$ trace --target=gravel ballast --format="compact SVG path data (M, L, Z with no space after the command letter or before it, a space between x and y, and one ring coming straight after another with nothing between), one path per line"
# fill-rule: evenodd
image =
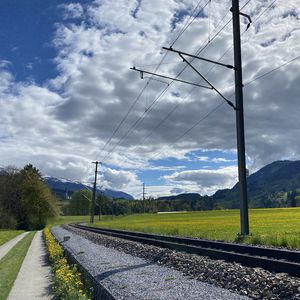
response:
M253 268L242 266L237 263L231 263L218 260L213 260L206 257L190 254L182 253L153 246L147 245L118 238L111 237L104 235L99 235L91 232L87 232L67 226L68 229L91 240L96 243L122 251L175 269L182 272L189 277L195 279L212 284L255 299L300 299L300 279L283 273L274 273L258 268Z
M115 299L152 299L150 300L161 299L171 300L180 299L212 299L216 300L220 299L248 299L246 297L235 294L225 289L220 288L210 284L204 283L198 280L189 278L177 270L164 266L158 264L161 255L147 259L124 253L121 249L115 249L99 244L98 238L91 242L91 234L88 239L84 238L80 235L76 234L74 230L70 231L60 227L53 227L52 232L57 239L75 258ZM69 240L62 242L65 236L70 236Z

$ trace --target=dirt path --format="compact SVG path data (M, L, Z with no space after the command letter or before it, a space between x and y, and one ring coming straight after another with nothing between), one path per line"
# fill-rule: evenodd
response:
M10 240L4 244L0 246L0 259L2 259L16 244L28 234L28 232L24 232L26 233L23 233Z
M51 269L47 262L46 257L46 250L44 244L42 235L42 231L38 231L34 237L26 255L18 275L10 293L7 300L20 300L43 299L47 300L50 299L54 299L51 292L51 288L52 276Z

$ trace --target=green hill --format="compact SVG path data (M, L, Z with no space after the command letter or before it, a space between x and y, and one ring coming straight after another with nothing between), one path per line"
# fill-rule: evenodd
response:
M249 203L249 207L255 208L258 207L284 207L297 206L297 200L299 200L297 188L300 188L300 161L290 161L287 160L283 161L276 161L264 167L255 173L254 173L247 178ZM238 183L232 189L218 190L213 196L214 202L225 208L239 208L239 200Z

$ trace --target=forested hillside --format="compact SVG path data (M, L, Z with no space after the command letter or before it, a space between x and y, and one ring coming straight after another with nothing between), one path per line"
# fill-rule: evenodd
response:
M300 161L290 161L286 160L284 161L276 161L262 168L248 177L247 180L248 187L249 207L255 208L260 207L291 207L300 205L299 189L300 187ZM225 208L239 208L239 198L238 183L232 189L218 190L213 196L214 201Z

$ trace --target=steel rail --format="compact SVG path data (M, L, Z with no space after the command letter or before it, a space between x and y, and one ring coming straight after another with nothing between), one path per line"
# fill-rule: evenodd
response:
M260 267L270 271L287 273L294 276L300 277L300 252L281 249L266 248L249 245L235 244L231 243L198 239L167 236L120 230L90 227L77 224L71 224L70 226L87 231L116 237L156 246L199 255L206 256L215 259L220 259L233 262L237 262L250 267Z

